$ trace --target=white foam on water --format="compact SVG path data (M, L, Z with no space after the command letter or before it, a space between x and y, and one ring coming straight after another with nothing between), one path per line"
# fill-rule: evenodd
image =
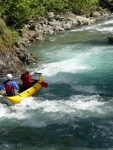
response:
M28 116L30 115L26 112L33 109L36 109L37 108L34 99L33 101L33 97L28 97L30 98L26 98L22 100L19 104L12 106L8 106L4 104L0 104L2 114L1 112L0 117L1 118L6 118L10 119L14 118L12 119L16 118L14 119L20 119L18 120L23 119L24 119Z
M102 25L108 25L113 24L113 20L105 20L105 21L100 24Z
M82 31L80 32L84 31L89 30L89 32L101 31L102 33L102 31L105 32L105 31L108 32L112 32L113 31L113 27L106 27L96 26L92 26L90 27L86 27L78 29L74 29L70 31L73 32L78 32Z
M113 30L113 27L104 27L102 28L96 28L97 31L101 31L106 32L104 31L109 32L110 32L110 35Z
M1 109L0 114L0 118L2 118L6 116L8 113L9 115L9 110L5 104L1 104L0 102L0 111Z
M85 96L77 95L79 96L75 95L77 96L71 96L71 99L69 100L55 100L49 101L47 100L41 103L40 104L41 108L43 105L43 111L46 112L62 112L67 114L68 112L69 114L75 112L76 114L77 110L88 110L92 112L94 111L94 113L96 109L99 114L101 112L98 112L97 107L105 104L103 103L105 102L99 102L98 100L98 96ZM78 113L77 117L79 115Z
M91 118L89 117L103 118L107 115L109 115L109 112L113 113L112 106L112 105L109 106L108 103L110 102L105 102L100 96L96 95L90 96L76 95L72 95L69 100L62 99L62 100L45 100L39 97L30 97L22 100L20 104L11 107L1 104L0 105L1 112L0 116L1 120L1 126L3 121L4 122L6 121L4 120L8 120L9 124L4 123L5 125L6 126L10 126L12 122L14 126L19 126L23 125L28 126L32 126L39 127L46 126L46 125L54 123L54 122L67 123L71 121L73 122L75 119L76 118ZM108 106L109 107L109 111L108 108ZM14 121L15 119L16 121L16 122ZM18 120L18 125L17 123Z
M83 70L87 70L91 69L91 67L87 65L84 64L80 65L82 64L78 64L80 63L75 61L77 60L67 60L65 61L53 63L50 63L46 65L43 65L43 68L45 69L40 69L39 71L43 73L43 75L49 76L53 76L59 72L66 72L69 73L67 72L72 73L78 72L79 69L80 71Z
M68 121L73 121L75 117L85 118L92 117L96 117L102 115L104 115L104 111L99 107L105 104L103 103L105 102L99 102L96 97L97 96L90 97L88 100L88 97L78 96L72 96L70 100L56 100L48 101L50 100L39 101L37 107L38 105L38 109L42 111L42 113L44 116L44 121L43 118L40 122L42 126L43 123L43 126L49 124L51 124L53 122L59 122L60 119L60 123L68 123ZM35 119L35 121L32 117L32 125L39 126L39 120L37 119ZM33 125L33 120L34 120L34 124ZM30 120L29 121L30 123Z
M90 65L85 63L86 59L91 57L91 55L94 55L89 52L84 52L80 53L76 54L78 53L74 54L73 52L70 52L71 58L66 59L56 62L45 64L42 65L40 69L39 66L37 69L40 73L41 71L43 75L46 76L53 76L60 72L73 73L79 72L83 70L89 70L93 69ZM99 54L99 51L98 52Z
M13 127L22 126L44 126L43 121L43 120L39 122L36 118L37 118L37 115L40 108L39 106L39 102L36 101L36 98L32 97L28 97L30 98L26 98L22 100L19 104L12 106L8 106L4 104L0 104L1 112L2 112L0 116L1 120L0 118L0 126L12 126L13 124ZM38 117L40 117L39 114Z
M71 51L70 52L70 57L72 58L65 58L57 62L47 63L49 64L43 64L40 69L39 66L36 70L40 72L45 76L54 76L58 73L60 72L71 73L78 73L82 71L87 71L94 70L96 66L97 67L99 67L100 66L102 62L101 61L103 58L102 54L107 52L104 52L104 48L101 48L97 46L98 47L91 48L89 51L89 49L84 52L74 53ZM97 61L96 62L96 63L93 62Z
M89 26L84 26L80 28L74 29L71 30L71 32L80 32L80 31L86 31L86 30L89 30L89 31L92 30L94 32L96 29L97 31L106 31L106 32L110 32L113 31L113 26L112 25L113 25L113 20L106 20L104 22L101 23L98 23L93 25L89 25ZM104 27L106 26L109 25L109 27ZM94 30L94 31L93 30Z
M93 117L100 118L105 117L106 113L104 109L104 105L105 106L107 102L99 101L100 99L100 97L95 95L96 96L88 96L74 95L70 97L70 100L51 100L53 101L48 100L38 101L36 105L37 105L38 109L41 110L41 113L43 117L41 119L35 116L28 119L29 124L33 126L46 126L46 125L54 123L54 122L65 123L73 122L75 119L76 118L88 118Z
M94 30L97 28L101 27L103 24L98 24L94 25L90 25L81 27L76 29L72 29L71 32L77 32L81 31Z

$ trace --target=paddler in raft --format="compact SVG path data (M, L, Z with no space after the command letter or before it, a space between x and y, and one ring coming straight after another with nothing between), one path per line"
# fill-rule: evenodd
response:
M22 81L22 85L20 86L19 84L20 88L20 92L22 92L29 88L33 85L34 81L33 81L32 77L29 72L29 69L25 69L23 74L21 75L20 80Z
M1 86L0 87L0 91L4 89L5 89L5 92L7 92L3 95L7 96L11 96L15 95L15 90L17 90L18 92L19 88L16 82L11 79L13 78L12 74L7 74L7 80L3 82Z

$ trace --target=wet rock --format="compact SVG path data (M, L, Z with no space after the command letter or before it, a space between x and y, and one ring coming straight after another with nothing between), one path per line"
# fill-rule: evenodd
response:
M9 72L9 73L13 73L17 74L21 72L23 70L23 66L27 65L32 64L32 63L37 61L36 58L35 59L31 53L29 53L26 49L16 48L16 47L13 49L8 49L1 51L0 52L0 68L1 74L5 74Z
M101 16L100 12L96 12L98 11L92 13L92 17L100 18L99 17Z
M63 24L63 26L64 30L68 30L72 28L72 23L67 23Z
M53 12L49 12L48 14L48 18L51 19L52 19L56 16L55 15Z

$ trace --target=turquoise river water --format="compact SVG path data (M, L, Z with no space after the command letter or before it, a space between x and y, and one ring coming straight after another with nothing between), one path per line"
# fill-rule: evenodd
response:
M55 35L45 36L46 40L30 47L29 51L39 58L39 62L31 67L31 72L37 71L42 73L49 86L48 88L44 88L34 96L23 100L20 104L10 107L0 103L0 149L3 150L113 150L113 45L108 42L107 36L111 36L113 31L113 19L112 17L108 19L89 26L78 27L66 32L63 32Z

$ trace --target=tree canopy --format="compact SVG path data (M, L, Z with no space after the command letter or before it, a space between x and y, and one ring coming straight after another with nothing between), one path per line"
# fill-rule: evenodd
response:
M23 24L28 20L34 18L32 19L36 19L40 17L41 16L46 16L47 12L54 11L52 12L58 13L62 13L70 11L80 14L83 11L88 11L98 4L99 2L99 0L0 0L0 17L1 17L5 20L6 24L13 27L13 28L18 27L22 27Z

